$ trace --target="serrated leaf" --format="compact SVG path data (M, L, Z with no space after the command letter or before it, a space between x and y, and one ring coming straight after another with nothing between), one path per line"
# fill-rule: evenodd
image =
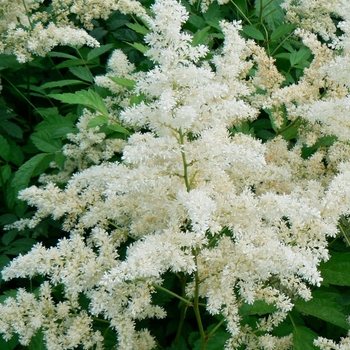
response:
M70 67L69 70L71 73L79 78L88 82L91 83L94 81L94 78L92 74L89 69L85 66L79 66L75 67Z
M270 40L275 40L286 35L292 31L296 28L296 25L294 24L283 24L279 26L271 33Z
M13 187L16 192L27 187L29 183L31 177L37 176L42 173L48 168L50 163L54 158L54 154L41 153L36 155L23 164L18 170L15 175L11 183L11 187Z
M262 20L266 22L270 30L274 30L282 24L285 18L284 12L281 7L283 0L255 0L255 4L256 16L262 18Z
M103 115L99 115L90 120L87 126L88 129L98 126L101 126L107 123L109 118Z
M40 130L32 134L30 137L33 143L40 151L49 153L53 153L61 150L62 146L62 142L58 139L54 139L50 133L48 131L44 130Z
M287 141L297 137L298 133L298 129L296 125L295 127L294 125L292 126L286 129L286 130L280 133L283 138Z
M107 126L108 128L108 129L121 133L128 135L130 135L130 132L128 130L121 126L117 124L111 124Z
M146 34L150 33L150 30L143 26L138 23L127 23L126 26L132 29L136 32L143 35L148 35Z
M208 21L210 21L219 22L223 17L221 13L222 8L221 7L217 2L212 2L214 3L211 3L208 9L204 12L203 11L203 16L206 22L209 24Z
M56 69L67 68L67 67L80 66L86 64L86 62L84 60L75 58L63 62L57 65L56 64Z
M39 88L43 89L60 87L73 85L84 84L86 84L80 80L70 79L66 79L68 80L64 80L53 82L49 82L44 84Z
M2 226L13 223L14 222L18 219L16 215L12 214L4 214L0 216L0 226Z
M50 97L61 101L65 103L72 104L80 104L87 107L94 109L98 111L102 114L106 116L108 115L108 110L102 98L97 93L92 90L82 90L74 93L54 94L47 95Z
M243 316L248 315L262 315L270 313L276 311L276 307L272 304L267 304L265 301L261 300L256 300L253 304L249 304L245 303L241 306L239 310L239 314Z
M46 348L46 346L44 340L43 332L40 330L39 330L36 335L32 338L28 347L28 350L45 350Z
M59 111L57 107L43 108L39 108L41 107L37 108L36 109L36 110L41 116L45 118L49 118L59 116Z
M291 66L293 67L302 62L306 61L311 55L311 51L305 48L303 48L298 51L293 51L291 54L289 59L290 61ZM304 68L305 66L301 67Z
M226 342L231 336L226 332L221 331L217 331L209 340L206 347L206 350L220 350L224 349L224 346ZM202 345L202 339L198 339L194 344L195 346L193 350L200 350L203 348Z
M319 349L319 348L313 345L313 340L319 336L314 332L308 328L304 326L296 326L293 331L293 350L315 350Z
M67 138L67 134L73 133L71 134L73 134L77 132L77 128L76 127L64 126L59 128L53 133L52 132L52 137L55 138L59 138L63 139Z
M290 60L291 53L280 53L278 54L277 54L273 57L277 58L280 58L288 60Z
M3 254L1 255L0 256L0 271L11 261L7 255ZM3 349L1 346L0 348ZM1 274L0 276L1 278Z
M331 258L327 262L320 264L320 269L324 284L330 284L342 286L350 286L350 253L341 253L333 252Z
M1 350L14 350L19 344L18 338L17 336L13 336L10 340L6 341L1 337L0 338L0 346Z
M56 57L72 59L76 59L78 58L72 55L60 52L50 51L52 52L48 52L47 55L51 57Z
M143 94L135 94L130 96L130 106L137 105L139 104L146 99L146 96Z
M253 26L247 25L243 27L243 32L248 36L251 38L258 40L263 40L265 39L263 34L256 28Z
M136 81L130 79L115 77L111 77L109 76L108 78L119 85L126 87L129 89L133 89L135 87L136 83Z
M9 161L10 151L10 146L5 138L1 135L0 136L0 157L6 161L6 162Z
M134 42L136 43L131 43L125 42L129 45L133 47L137 50L144 54L145 53L149 50L149 47L140 43Z
M0 168L0 177L1 175L0 181L0 185L4 184L10 178L12 173L11 168L12 167L8 164L6 164Z
M15 69L21 68L22 65L18 62L15 55L3 54L4 53L0 54L0 67L4 68L8 68Z
M15 239L17 235L17 231L16 230L12 230L12 231L7 232L3 234L2 239L2 243L7 246L8 245Z
M87 56L87 60L90 61L94 59L111 50L114 46L113 44L105 44L107 45L102 45L93 49L90 51L89 52Z
M298 311L318 318L335 325L341 327L345 329L350 329L350 325L347 321L347 316L341 312L342 307L332 300L333 299L326 294L319 293L315 295L314 292L313 298L307 302L303 300L299 299L295 302L295 307Z
M204 44L206 41L208 36L208 32L211 28L212 27L208 26L204 28L200 30L199 30L193 35L192 44L194 46L201 45L199 44Z
M44 118L46 119L35 126L35 131L46 131L52 134L56 132L58 129L63 127L74 128L74 124L69 118L58 115L51 115L51 116Z

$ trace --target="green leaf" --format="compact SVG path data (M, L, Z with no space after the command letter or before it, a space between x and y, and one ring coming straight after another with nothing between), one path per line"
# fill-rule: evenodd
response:
M22 65L18 62L15 55L3 54L4 53L0 54L0 70L3 69L8 68L17 69L21 68Z
M130 135L130 132L128 130L121 126L117 124L111 124L107 126L108 128L108 129L121 133L128 135Z
M103 100L97 93L92 90L82 90L74 93L54 94L49 94L48 96L55 99L59 100L65 103L72 104L80 104L89 108L94 109L98 111L102 114L106 116L109 114L106 106Z
M99 115L90 120L87 126L88 129L98 126L101 126L107 123L109 118L103 115Z
M298 134L298 127L295 125L292 126L287 128L279 134L284 138L284 139L288 141L289 140L296 138Z
M46 131L52 134L53 134L59 129L65 127L71 128L75 128L74 124L69 118L61 116L62 115L54 115L54 114L50 116L45 116L45 119L41 122L35 126L35 131Z
M114 46L113 44L105 44L107 45L102 45L93 49L90 51L89 52L87 56L87 61L90 61L94 59L111 50Z
M131 43L125 42L129 45L133 47L137 50L144 54L145 53L149 50L149 47L140 43L134 42L136 43Z
M72 85L85 84L85 83L80 80L70 79L66 79L68 80L64 80L53 82L49 82L44 84L39 88L43 89L60 87Z
M69 67L76 66L80 66L86 64L86 62L84 60L76 58L68 60L56 65L56 69L66 68Z
M126 26L132 29L136 32L142 35L146 35L151 32L150 31L150 30L143 26L138 23L127 23Z
M42 173L48 168L50 163L54 158L54 154L41 153L36 155L23 164L18 170L15 175L10 185L17 191L25 188L29 185L30 178L38 175Z
M166 348L165 350L188 350L188 348L185 339L182 337L180 337L177 341L172 343L171 346Z
M3 254L1 255L0 256L0 271L7 265L9 264L11 260L10 259L7 255ZM0 344L0 348L3 349L1 346ZM1 278L1 274L0 276ZM0 338L1 340L1 336Z
M12 224L14 222L18 219L16 215L12 214L4 214L0 216L0 226L4 226L8 224Z
M224 349L224 346L226 342L230 337L230 336L227 332L221 331L217 331L209 340L206 347L206 350L220 350ZM200 350L203 348L202 345L202 341L203 340L199 339L194 343L195 346L193 350Z
M275 55L274 57L276 58L280 58L288 60L290 60L291 53L283 52L285 53L280 53Z
M281 5L284 0L255 0L255 4L256 16L260 18L267 23L270 30L274 30L282 24L285 18L284 12L281 7Z
M298 311L318 318L337 326L341 327L345 329L350 329L350 325L347 321L347 316L342 313L342 307L334 301L334 295L325 293L321 291L318 293L313 293L313 298L307 302L299 298L295 303L295 307Z
M92 74L89 69L85 66L78 66L76 67L70 67L69 70L72 74L83 80L84 80L90 83L93 83L94 79L93 75Z
M206 42L208 35L208 31L212 28L209 26L206 27L196 32L193 37L192 44L194 46L196 46L200 44L204 44Z
M341 253L333 252L331 258L326 262L321 264L320 267L321 274L323 278L323 284L330 284L342 286L350 286L350 253L341 252Z
M120 85L128 88L129 89L133 89L135 87L136 83L136 81L130 79L115 77L109 77L111 76L107 77L114 82Z
M4 235L3 233L2 239L2 243L7 246L8 245L15 239L17 235L17 231L16 230L12 230L8 232L7 231Z
M7 163L9 161L10 151L10 146L5 138L1 135L0 136L0 157L4 159Z
M279 26L271 33L270 40L275 40L286 35L296 28L296 25L294 24L283 24Z
M0 349L3 350L14 350L19 344L18 340L18 336L13 336L10 340L6 341L0 336Z
M137 105L139 104L146 99L146 96L143 94L135 94L130 96L130 106Z
M28 252L37 242L37 241L31 238L22 238L17 240L11 243L8 250L6 250L6 253L12 255L24 254Z
M319 336L307 327L298 325L294 328L293 333L293 350L315 350L319 349L319 348L313 345L313 340Z
M23 137L23 132L21 128L16 124L10 121L6 120L1 120L0 129L3 129L8 135L13 137L15 138L22 139Z
M72 55L60 52L59 52L52 51L46 54L51 57L56 57L72 59L76 59L78 58Z
M244 303L240 308L239 313L241 316L252 315L262 315L271 313L275 311L276 311L276 306L272 304L268 304L263 300L257 300L252 304Z
M36 335L32 338L28 347L28 350L45 350L46 348L44 340L43 332L40 330L39 330Z
M248 25L244 26L243 27L243 32L249 37L258 40L263 40L265 39L263 34L256 28L252 26Z
M305 48L302 48L298 51L293 51L291 54L289 59L290 61L291 66L294 67L298 64L302 63L307 60L311 56L311 52L309 49ZM307 65L303 65L303 69L305 66Z
M33 143L40 151L50 153L56 152L61 150L62 146L62 142L58 139L54 139L50 133L48 131L44 130L40 130L40 131L33 133L30 137Z
M12 173L11 168L12 167L8 164L4 164L0 169L0 177L1 175L0 181L0 185L5 183L10 178Z

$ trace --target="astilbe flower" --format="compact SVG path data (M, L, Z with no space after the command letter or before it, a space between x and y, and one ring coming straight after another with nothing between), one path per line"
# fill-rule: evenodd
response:
M90 324L92 317L104 317L116 332L119 349L152 349L156 343L148 330L136 330L136 320L166 317L165 310L152 302L152 296L162 285L165 273L181 273L186 277L181 298L195 307L198 324L200 319L199 298L204 298L206 311L213 315L222 315L230 337L225 348L234 349L245 343L251 348L288 349L292 343L292 337L273 337L270 331L284 320L296 297L308 300L311 296L309 285L320 285L322 279L317 268L320 262L328 259L327 237L336 235L338 216L349 213L350 189L350 164L347 158L338 162L335 148L330 154L335 167L329 175L323 164L324 153L320 150L307 160L302 158L300 144L292 148L280 137L264 144L251 136L241 134L229 135L228 128L258 117L254 85L246 76L255 63L259 71L255 83L268 75L267 94L259 103L276 103L282 79L271 60L266 60L260 49L240 37L241 24L222 22L221 27L225 37L223 51L212 59L214 68L205 61L206 46L191 46L192 37L180 29L189 16L183 6L172 0L156 1L152 9L154 17L149 20L150 34L145 37L151 49L146 53L156 66L144 74L132 73L132 65L124 65L125 71L110 70L136 80L134 92L146 96L143 102L122 108L116 115L126 127L150 131L134 133L123 146L123 162L106 162L83 169L72 176L63 190L51 182L39 188L34 186L22 191L19 197L38 209L34 217L17 223L17 228L25 225L34 226L48 215L63 221L63 229L71 234L50 249L38 244L26 255L17 257L2 273L5 280L17 277L45 276L47 280L42 286L44 297L36 299L23 291L0 307L0 330L8 339L15 331L24 345L41 326L48 349L69 349L80 343L86 349L100 345L100 333L95 334ZM252 335L250 326L242 321L239 311L243 305L262 300L275 306L275 311L256 325L262 336ZM80 122L81 131L74 140L78 146L86 138L93 149L93 136L84 129L91 115L86 111ZM55 305L50 296L50 287L64 285L63 302ZM79 309L79 297L83 293L90 301L87 311ZM27 312L23 297L30 299L37 313ZM125 258L119 258L120 247L128 244ZM126 62L119 50L113 55L121 62ZM16 318L8 305L16 305ZM340 143L348 140L343 134L339 139ZM81 151L77 150L77 160L81 159ZM18 321L29 327L18 327ZM306 111L301 117L309 119ZM325 127L324 133L333 132Z
M120 11L125 14L135 14L143 18L148 18L145 10L139 2L135 0L120 0L116 1L108 0L64 0L52 0L44 4L43 0L34 1L30 0L4 0L0 2L0 53L14 54L20 63L24 63L32 60L34 56L43 56L55 46L60 45L78 47L85 45L92 47L99 47L99 42L86 32L92 30L93 26L92 21L100 18L107 19L113 11ZM75 16L80 26L73 23L72 16Z

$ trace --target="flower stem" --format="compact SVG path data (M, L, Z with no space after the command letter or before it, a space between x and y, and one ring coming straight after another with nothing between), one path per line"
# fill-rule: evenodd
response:
M193 305L194 309L194 311L202 341L202 350L206 350L207 342L207 337L204 330L201 318L199 307L199 279L198 270L196 270L195 273L195 293ZM197 264L197 260L196 262L196 266Z
M179 299L185 303L187 305L192 305L192 302L177 294L166 288L159 285L153 283L152 285L156 288L156 289L161 290Z
M180 339L186 315L189 304L182 303L181 305L180 318L177 331L174 342L177 343L179 340ZM182 292L181 296L184 298L186 294L185 291L186 284L188 277L188 275L183 276L185 277L180 277L181 282L182 286Z
M181 152L183 164L184 169L184 173L183 175L185 182L187 191L189 192L191 188L191 183L188 178L188 166L184 149L184 133L183 135L181 128L179 131L180 140L180 144L182 147Z

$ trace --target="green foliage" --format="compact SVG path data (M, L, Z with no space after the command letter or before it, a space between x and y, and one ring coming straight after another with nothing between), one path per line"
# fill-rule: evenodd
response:
M142 39L150 30L129 16L114 12L107 20L97 20L91 34L101 42L101 46L93 49L85 48L77 50L63 47L37 58L25 65L20 65L13 56L0 54L0 73L4 89L0 98L0 222L2 227L22 218L29 217L32 209L17 199L19 191L38 182L38 176L44 173L54 173L49 164L54 162L63 170L66 159L61 150L67 142L67 134L77 132L75 125L82 107L99 112L89 123L88 128L99 128L110 134L117 133L127 137L131 132L111 118L103 98L94 85L94 76L104 73L106 60L114 48L122 49L139 70L145 70L153 64L143 54L149 49ZM207 12L201 13L195 5L186 4L191 16L183 28L194 34L192 45L206 44L212 51L221 47L223 36L218 22L222 19L243 21L242 35L259 42L276 61L277 66L286 79L285 85L298 81L312 60L311 51L301 43L290 37L296 25L284 23L284 15L280 6L282 0L236 0L225 6L220 6L216 3L211 4ZM322 287L314 290L310 301L297 300L289 318L274 331L278 337L293 332L294 350L317 350L312 341L319 336L327 335L327 327L334 326L339 339L350 328L347 319L350 309L348 294L350 283L350 252L343 240L337 237L338 250L332 250L330 260L320 265L323 281ZM192 308L163 290L154 295L154 301L166 309L169 316L167 323L157 320L148 321L151 328L161 341L158 348L168 350L203 349L204 345L197 328L193 326L195 318ZM49 218L34 230L28 230L20 233L14 230L3 231L0 244L0 269L9 263L14 256L25 253L39 240L48 245L65 236ZM264 141L280 135L287 141L293 141L298 135L298 121L291 122L284 116L283 123L278 129L274 121L274 110L263 110L255 122L246 122L230 130L231 134L240 133L252 135ZM205 350L221 350L229 336L225 330L224 323L207 313L204 318L207 341ZM275 306L257 300L254 304L243 304L240 309L243 324L255 325L257 320L276 310ZM104 334L106 349L114 349L116 340L108 325L97 320L93 326ZM303 155L306 159L321 147L328 147L334 143L336 137L326 136L311 147L303 147ZM163 287L181 293L182 276L177 280L170 274L165 276ZM45 349L42 332L38 332L27 348L31 350ZM117 77L109 77L112 81L130 90L134 88L136 81ZM7 343L0 337L0 348L4 350L19 349L18 340L15 336ZM1 281L2 301L11 294L9 285ZM131 96L131 104L142 103L144 95ZM187 318L183 324L180 315ZM144 324L140 320L139 329ZM16 286L22 286L20 280Z

